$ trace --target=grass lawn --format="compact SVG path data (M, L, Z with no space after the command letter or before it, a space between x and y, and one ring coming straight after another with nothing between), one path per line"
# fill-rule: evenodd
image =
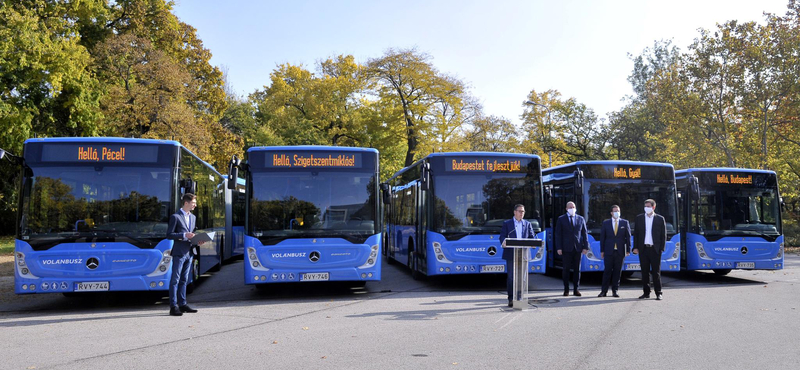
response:
M0 236L0 255L9 255L13 253L14 247L14 242L15 238L12 234L12 236Z

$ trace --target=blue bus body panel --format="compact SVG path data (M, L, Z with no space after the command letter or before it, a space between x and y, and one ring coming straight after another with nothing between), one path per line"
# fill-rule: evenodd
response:
M781 246L784 241L784 236L779 236L773 243L759 237L725 237L716 241L710 242L702 236L695 233L687 233L686 238L687 242L686 251L686 270L732 269L748 269L769 270L782 269L784 265L784 258Z
M163 252L172 249L173 241L164 239L153 249L141 249L127 243L112 242L82 243L63 243L44 251L35 251L24 241L16 240L15 249L15 294L33 293L62 293L76 291L76 283L97 282L109 282L108 291L152 290L167 290L171 271L171 257L165 257ZM159 270L163 263L164 271ZM155 283L155 287L151 287L151 283Z
M238 256L244 254L245 246L245 230L244 226L233 226L232 229L231 241L232 251L232 256Z
M256 238L245 235L245 266L244 271L246 284L293 282L301 282L303 274L310 273L329 273L329 281L378 281L381 277L381 254L379 250L380 240L380 234L376 234L369 237L364 244L354 244L340 238L296 239L288 239L274 245L265 246ZM312 252L318 253L318 260L312 261ZM374 263L369 265L369 259Z
M468 235L456 241L448 241L439 233L427 231L428 244L427 248L428 258L427 275L432 276L436 275L490 273L505 273L510 269L502 257L503 249L499 241L499 235ZM546 252L543 248L532 248L530 251L528 269L529 273L545 273ZM541 232L536 236L542 240L546 236L545 232ZM502 270L498 270L497 266L503 266Z

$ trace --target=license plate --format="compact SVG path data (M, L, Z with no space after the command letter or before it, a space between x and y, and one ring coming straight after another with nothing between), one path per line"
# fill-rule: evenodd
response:
M496 272L504 272L505 270L505 265L482 265L480 271L481 273Z
M301 274L301 281L328 281L329 279L329 274L330 273L327 272L323 273L305 273Z
M109 282L76 282L75 285L74 291L78 292L79 290L84 292L89 291L109 291Z
M641 269L641 268L640 264L627 264L626 266L626 270L640 271Z
M738 262L736 265L737 268L748 269L748 268L751 269L755 268L755 262Z

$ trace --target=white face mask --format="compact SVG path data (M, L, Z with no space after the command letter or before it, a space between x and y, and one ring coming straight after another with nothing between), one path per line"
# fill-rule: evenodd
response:
M644 207L644 209L645 213L649 215L650 214L653 212L653 208L651 207Z
M576 212L575 208L568 208L567 211L570 216L574 216Z
M618 219L620 216L620 212L612 212L612 214L613 218Z

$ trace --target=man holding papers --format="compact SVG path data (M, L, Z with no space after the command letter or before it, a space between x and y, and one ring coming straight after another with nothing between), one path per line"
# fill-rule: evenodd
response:
M196 309L191 308L186 302L186 288L194 254L193 241L202 243L199 238L195 239L196 216L191 213L196 207L197 203L195 194L187 193L182 196L182 206L177 213L170 215L167 232L167 238L175 241L171 251L172 261L172 272L169 289L170 307L170 316L180 316L184 313L197 313Z

